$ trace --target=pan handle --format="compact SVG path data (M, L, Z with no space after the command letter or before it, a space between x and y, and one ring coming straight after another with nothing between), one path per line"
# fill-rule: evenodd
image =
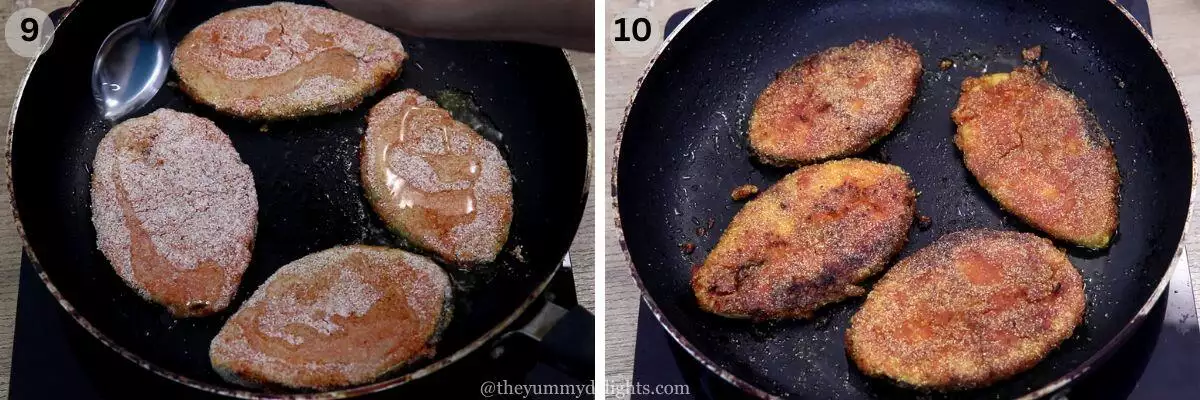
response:
M503 334L495 343L491 353L493 358L500 358L508 349L522 349L527 347L519 344L532 342L537 344L531 346L537 361L571 377L580 382L590 382L595 378L594 355L595 340L594 329L595 316L585 308L574 303L573 296L558 300L547 291L538 303L541 308L520 328ZM569 255L563 261L559 273L572 273Z
M48 15L56 28L60 24L63 18L73 5L69 5L55 9L49 12Z
M665 28L663 32L663 38L666 39L674 30L678 28L685 18L695 11L695 8L685 8L672 14L668 19L665 25Z
M560 306L547 300L530 322L518 330L505 334L494 352L503 350L503 343L513 335L520 335L537 342L537 357L538 361L562 372L581 382L589 382L595 378L594 359L594 315L586 309L577 305L569 309Z

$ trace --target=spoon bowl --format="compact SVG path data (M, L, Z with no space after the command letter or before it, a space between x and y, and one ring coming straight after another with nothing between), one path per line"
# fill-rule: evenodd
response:
M145 18L139 18L117 28L106 38L97 54L93 67L92 80L92 92L104 117L111 121L120 120L139 109L151 100L162 86L169 70L170 46L162 30L150 30L147 26Z
M168 59L172 51L161 25L174 0L158 0L148 17L135 19L118 27L107 36L97 53L93 66L91 86L95 101L105 119L116 122L134 113L149 102L163 85L170 67Z

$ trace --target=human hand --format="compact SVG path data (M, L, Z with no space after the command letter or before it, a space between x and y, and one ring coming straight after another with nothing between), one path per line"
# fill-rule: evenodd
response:
M594 48L593 11L594 3L586 0L329 0L335 7L351 15L375 24L395 29L410 35L454 39L495 40L521 41L588 51Z

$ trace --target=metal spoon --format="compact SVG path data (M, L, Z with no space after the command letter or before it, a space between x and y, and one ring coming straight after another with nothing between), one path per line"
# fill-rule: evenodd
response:
M171 50L163 28L163 21L174 0L157 0L149 16L131 21L120 26L107 36L96 55L92 72L92 91L98 106L106 119L115 122L135 112L151 100L162 86L169 70L169 58Z

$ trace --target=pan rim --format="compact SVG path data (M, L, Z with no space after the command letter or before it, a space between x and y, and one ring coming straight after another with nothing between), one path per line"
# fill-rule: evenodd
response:
M1116 8L1138 31L1152 49L1171 79L1173 87L1180 102L1191 147L1192 173L1189 177L1189 203L1180 239L1164 274L1146 302L1115 336L1084 362L1046 385L1022 395L1019 399L1035 399L1045 397L1067 386L1106 360L1135 333L1165 291L1177 264L1185 249L1183 240L1191 224L1192 207L1197 197L1197 162L1194 150L1196 138L1186 100L1183 95L1176 76L1153 39L1140 23L1116 0L1107 0L1108 4ZM721 367L701 352L668 321L662 310L650 296L630 254L621 220L618 193L618 170L620 163L620 150L626 130L629 114L645 79L670 43L687 25L697 15L716 0L706 0L681 21L658 48L642 72L629 96L618 130L613 150L613 161L610 171L610 199L614 214L613 219L617 230L622 259L626 263L644 301L650 309L657 322L682 349L709 370L727 382L755 397L765 399L779 397L741 378Z
M6 135L5 158L8 199L14 223L22 243L22 248L41 281L58 303L77 324L108 348L142 368L162 377L180 384L209 393L244 399L337 399L355 397L385 391L432 374L471 354L503 332L535 302L549 285L562 266L560 261L510 315L474 340L454 352L412 372L359 386L323 392L275 393L226 388L197 380L159 366L135 354L115 342L93 325L73 307L59 291L41 265L26 235L17 205L13 182L13 142L16 118L27 83L41 56L40 52L30 61L18 86L11 108ZM583 112L587 146L586 159L584 163L584 180L580 196L580 218L574 223L577 231L590 189L590 181L593 173L592 158L592 126L578 73L570 61L565 50L559 49L559 53L567 63L572 75ZM59 24L63 24L84 0L76 0L66 8ZM569 247L563 256L569 254Z

